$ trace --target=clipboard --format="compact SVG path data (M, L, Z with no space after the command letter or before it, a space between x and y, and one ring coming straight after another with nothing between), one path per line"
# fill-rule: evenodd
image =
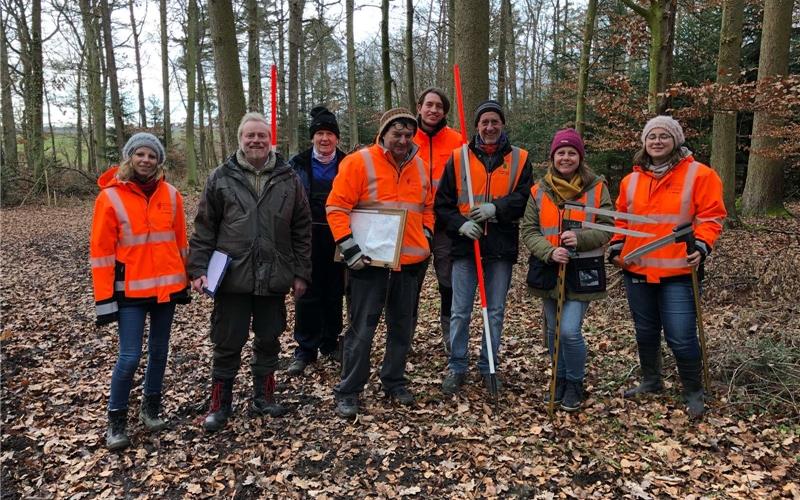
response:
M353 209L350 214L350 226L354 240L360 247L363 254L373 259L369 266L380 267L398 268L399 263L407 213L405 209L390 209ZM344 259L338 246L334 258L338 263Z
M230 256L222 252L215 250L210 258L206 275L208 282L208 286L203 288L204 292L211 297L214 298L217 290L223 279L229 265L232 260Z

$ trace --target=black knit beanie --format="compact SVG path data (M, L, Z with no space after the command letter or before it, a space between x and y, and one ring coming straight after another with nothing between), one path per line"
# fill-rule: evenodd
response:
M494 100L490 99L480 103L476 109L474 119L474 126L477 127L480 118L483 113L492 111L498 114L503 124L506 123L504 114L502 108L498 102Z
M340 136L340 132L337 120L334 114L325 107L323 106L317 106L310 111L311 121L309 126L310 138L312 138L317 131L326 130L335 134L338 139Z

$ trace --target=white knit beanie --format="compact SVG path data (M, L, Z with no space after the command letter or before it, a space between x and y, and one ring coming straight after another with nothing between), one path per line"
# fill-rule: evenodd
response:
M641 135L641 141L644 146L647 135L655 128L661 128L667 131L673 138L675 142L675 148L680 147L685 141L684 133L681 126L678 121L669 116L663 115L658 115L647 122Z

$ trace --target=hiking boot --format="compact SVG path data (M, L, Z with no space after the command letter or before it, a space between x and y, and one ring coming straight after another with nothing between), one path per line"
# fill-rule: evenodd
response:
M583 393L582 382L565 380L565 387L560 407L567 412L573 412L579 410L583 399Z
M442 337L445 354L449 356L451 351L450 342L450 316L440 316L440 324L442 333Z
M464 384L466 380L466 373L460 373L450 370L445 378L442 383L442 392L447 395L452 395L458 392Z
M495 388L497 393L493 394L492 379L492 374L486 373L481 375L485 388L491 394L495 395L500 393L502 389L503 385L501 380L498 374L494 374L494 390Z
M276 402L274 394L276 383L273 371L263 376L253 376L253 398L251 406L252 410L262 415L266 414L272 417L279 417L285 415L288 411L288 409Z
M386 395L391 399L395 401L401 405L406 406L412 406L415 401L413 394L405 387L401 387Z
M566 379L560 377L556 379L556 383L555 398L554 403L561 403L564 397L566 386ZM544 396L544 402L549 404L551 395L549 385Z
M155 394L143 394L139 417L141 422L148 431L155 432L163 430L167 427L167 421L160 417L162 393L157 393Z
M650 393L656 393L663 390L663 385L661 376L662 366L662 358L660 350L656 351L655 356L651 353L645 353L641 347L639 349L639 355L641 367L642 380L638 386L624 391L623 398L633 398L641 394Z
M302 375L308 364L307 362L301 359L295 358L287 368L286 371L287 375L292 376L297 376Z
M113 451L124 449L130 445L130 440L126 433L127 421L127 409L108 411L108 425L106 437L106 448Z
M211 401L208 415L204 419L203 426L207 432L215 432L223 428L230 417L232 412L232 399L233 379L214 379L212 385L212 390Z
M335 412L339 417L347 419L355 417L359 411L358 397L354 395L350 396L337 397L336 400Z
M695 360L689 360L676 358L676 364L683 387L682 395L687 406L687 412L691 419L698 419L705 413L704 396L704 392L702 382L702 362L699 358Z

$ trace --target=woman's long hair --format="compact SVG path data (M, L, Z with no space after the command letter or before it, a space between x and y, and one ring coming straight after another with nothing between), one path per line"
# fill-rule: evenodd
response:
M118 171L116 175L117 179L124 182L132 180L135 172L131 163L129 159L123 161L119 166ZM155 174L156 178L162 178L164 174L164 169L163 165L158 165L156 169Z
M581 159L577 170L575 174L581 177L584 188L587 188L596 176L596 175L589 167L586 163L584 159ZM555 177L561 177L560 173L555 169L554 160L551 159L548 166L548 173Z

